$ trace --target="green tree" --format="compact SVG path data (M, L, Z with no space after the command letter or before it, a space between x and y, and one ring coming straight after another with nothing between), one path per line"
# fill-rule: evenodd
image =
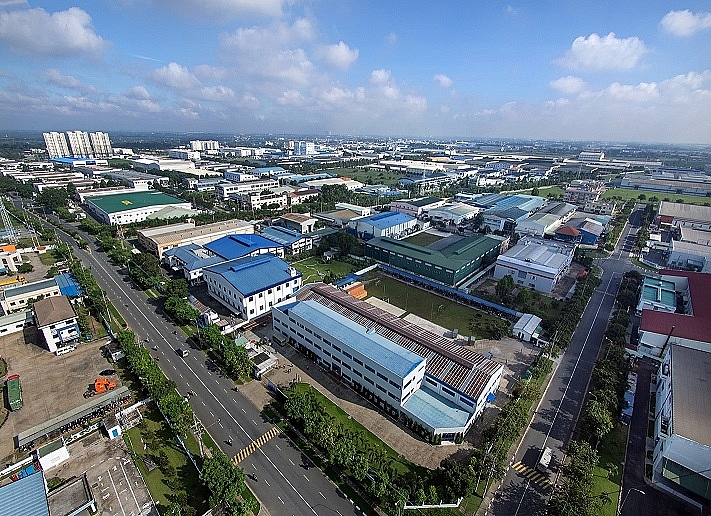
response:
M56 211L60 208L66 208L68 199L67 188L51 187L43 189L37 196L36 199L38 203L50 211Z
M167 281L164 287L164 291L166 296L170 297L187 298L189 294L187 282L184 278L180 278Z
M604 437L613 427L612 416L603 403L595 399L591 399L584 405L583 421L582 421L585 432L597 439L597 442Z
M209 348L214 349L218 349L226 338L220 331L216 324L211 324L199 330L200 338L203 346Z
M193 307L187 300L177 297L170 297L165 300L164 307L165 311L172 317L176 319L181 324L190 324L197 319L200 314L198 310Z
M225 455L221 451L216 451L211 457L204 460L202 470L200 474L200 479L212 494L210 498L210 505L214 507L221 502L225 502L231 505L237 503L237 496L244 488L244 472L239 468Z
M515 285L512 275L508 274L510 275L506 275L497 282L495 289L496 294L499 300L503 302L507 302L509 297L510 292L512 291Z

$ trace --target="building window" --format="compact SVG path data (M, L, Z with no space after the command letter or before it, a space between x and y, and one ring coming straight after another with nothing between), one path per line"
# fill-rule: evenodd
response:
M365 367L365 369L372 373L376 373L375 369L366 364L364 367Z

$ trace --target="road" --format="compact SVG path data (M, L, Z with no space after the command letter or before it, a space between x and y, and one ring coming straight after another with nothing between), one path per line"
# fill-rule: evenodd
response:
M622 275L631 268L629 257L642 212L639 207L632 212L615 250L608 259L599 261L598 265L602 268L601 285L593 294L585 310L568 348L559 359L559 364L519 447L513 456L512 465L503 479L498 497L493 500L491 507L493 514L510 516L544 514L546 504L552 492L550 485L554 480L553 472L546 477L536 474L535 467L543 447L550 447L554 453L552 469L561 464L569 441L573 432L594 365L597 359Z
M167 318L143 292L132 287L132 283L120 273L120 269L112 265L101 251L94 249L89 253L78 249L73 238L58 230L60 239L73 247L75 256L88 268L139 339L148 339L147 347L158 346L151 354L159 359L159 365L168 378L174 381L180 393L194 392L196 396L189 396L189 401L196 415L222 450L229 456L233 456L257 440L262 444L239 464L248 475L256 475L257 480L246 478L250 487L272 516L306 515L363 515L317 467L305 467L305 457L284 435L273 430L273 426L261 412L238 392L233 390L234 383L220 372L199 350L191 349L187 358L180 357L175 350L180 347L189 348L185 335ZM93 237L85 236L88 242L94 242Z

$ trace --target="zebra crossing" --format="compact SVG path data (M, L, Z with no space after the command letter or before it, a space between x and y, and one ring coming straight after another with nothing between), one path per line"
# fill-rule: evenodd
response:
M545 475L524 464L517 460L511 467L519 473L533 482L537 484L544 489L549 489L554 485L548 479Z
M264 434L252 442L233 457L233 462L237 465L275 436L279 434L282 431L276 425Z

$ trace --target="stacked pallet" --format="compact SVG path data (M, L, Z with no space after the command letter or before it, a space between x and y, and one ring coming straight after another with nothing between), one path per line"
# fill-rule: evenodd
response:
M348 294L357 299L361 300L367 297L367 292L364 287L364 285L360 282L356 282L348 286L345 290Z

